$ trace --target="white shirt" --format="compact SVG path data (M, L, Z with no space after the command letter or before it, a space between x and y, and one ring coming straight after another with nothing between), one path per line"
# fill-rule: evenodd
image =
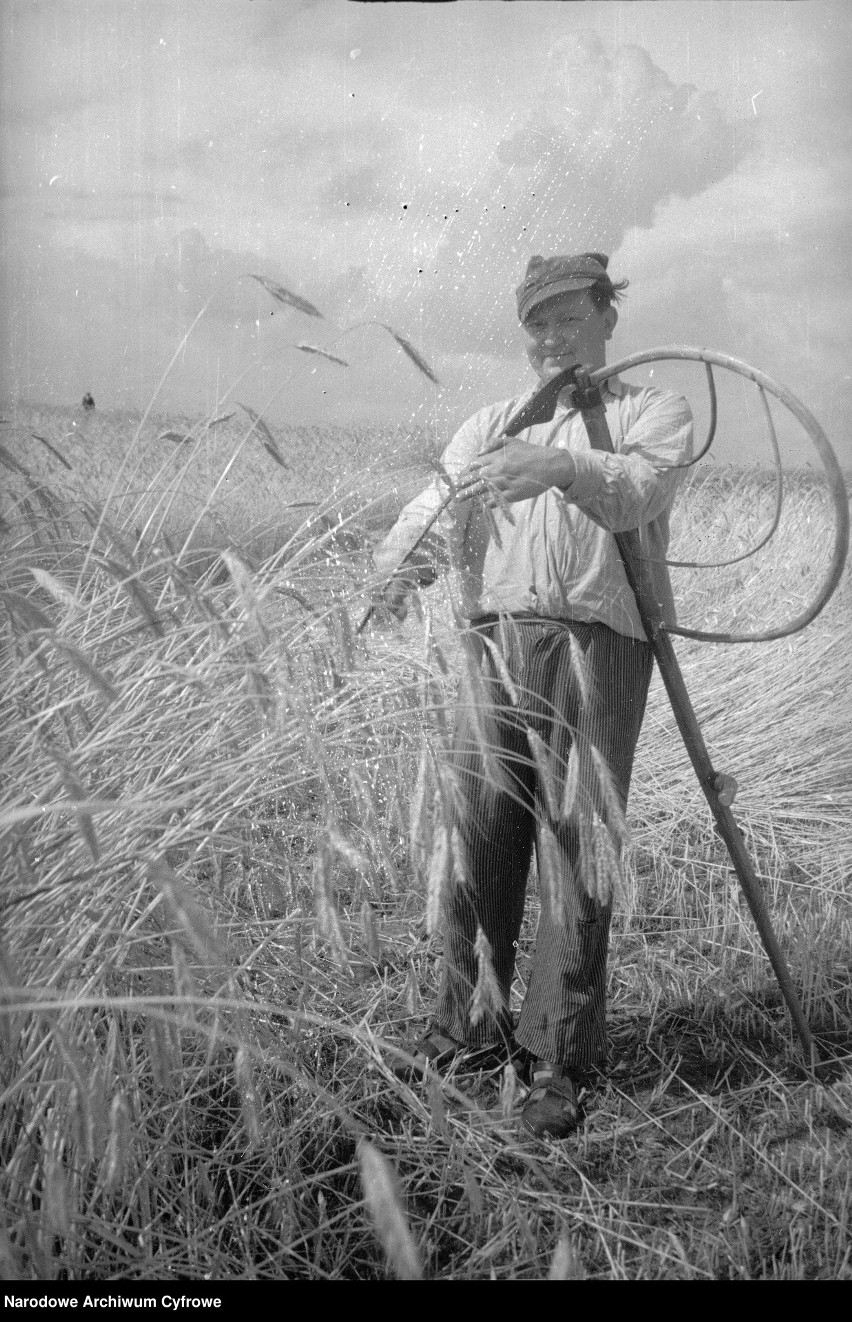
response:
M574 458L577 476L566 490L551 488L538 497L509 505L514 525L499 507L487 514L477 501L452 502L437 524L447 541L461 613L471 620L486 614L524 612L557 619L604 623L623 635L642 639L646 636L611 533L638 527L649 579L666 624L675 622L674 603L665 559L669 541L669 512L685 469L671 468L692 456L692 414L685 398L654 388L634 386L611 377L602 393L615 454L591 449L581 413L558 402L553 420L522 431L517 439L536 445L566 448ZM498 436L527 396L484 408L463 424L444 452L442 464L453 479ZM386 564L392 552L397 563L448 493L445 481L439 478L407 505L381 547L381 561Z

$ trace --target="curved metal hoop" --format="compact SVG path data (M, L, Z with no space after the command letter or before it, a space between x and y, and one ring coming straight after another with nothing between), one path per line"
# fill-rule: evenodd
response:
M759 370L732 356L699 347L685 346L664 346L635 354L590 373L590 384L597 385L613 376L650 362L673 360L697 361L729 370L750 380L762 390L774 396L793 414L815 447L826 476L834 508L835 526L831 559L825 576L812 602L785 625L753 634L715 633L663 625L667 632L700 641L731 643L773 641L787 637L801 630L814 620L827 603L841 579L849 545L849 513L847 492L842 472L830 443L817 420L801 401L784 386Z

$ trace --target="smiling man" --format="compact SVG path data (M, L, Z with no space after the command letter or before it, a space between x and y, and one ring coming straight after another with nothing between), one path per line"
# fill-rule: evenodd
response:
M455 811L461 857L443 898L444 960L440 992L432 1025L416 1044L418 1068L462 1068L504 1060L518 1045L530 1061L530 1088L521 1113L522 1127L535 1136L567 1137L578 1124L578 1092L606 1059L605 986L611 903L607 850L616 847L651 675L652 656L612 533L637 528L648 577L664 619L673 623L674 607L665 561L671 504L692 449L692 417L683 397L609 378L602 395L615 453L592 450L581 414L561 396L553 419L507 440L503 429L523 401L515 399L482 410L464 424L445 451L443 463L457 494L439 525L442 541L426 542L392 579L384 599L397 612L409 590L434 580L440 565L448 563L455 579L460 613L471 624L465 640L476 670L477 704L458 701L451 761L458 787ZM603 254L531 258L516 299L531 364L543 384L571 366L602 367L617 318L617 302L626 282L612 283ZM533 844L536 848L541 906L535 953L517 1027L508 1012ZM445 488L439 481L408 505L375 555L377 567L390 575L443 499ZM498 990L487 1006L475 992L485 950L489 950Z

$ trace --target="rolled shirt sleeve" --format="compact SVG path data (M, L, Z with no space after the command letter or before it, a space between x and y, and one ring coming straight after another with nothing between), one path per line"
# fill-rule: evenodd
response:
M685 473L683 466L693 454L693 419L688 403L683 397L656 390L645 390L629 416L619 444L619 436L613 436L616 454L593 450L572 453L577 471L574 480L564 495L595 522L613 532L625 531L652 522L670 507ZM607 407L607 418L611 430L615 416L623 424L620 398L617 407Z
M373 550L373 559L379 571L390 574L398 567L437 512L442 511L418 547L419 577L421 583L432 582L438 570L447 567L454 547L458 547L464 538L471 506L466 502L447 502L451 487L464 469L484 448L488 430L480 427L481 414L477 414L466 422L454 436L442 455L442 473L438 473L427 487L406 505L390 532Z
M372 551L373 561L380 573L391 575L399 567L433 517L440 508L448 493L447 486L435 479L426 489L406 505L387 536ZM438 570L443 557L437 540L427 535L419 548L423 550L423 561L434 560L434 573L420 572L417 576L422 584L432 581Z

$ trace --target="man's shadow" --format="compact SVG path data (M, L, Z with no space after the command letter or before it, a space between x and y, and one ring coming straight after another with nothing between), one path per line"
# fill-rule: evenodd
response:
M780 990L769 982L731 1006L720 1000L711 1006L683 1002L648 1013L613 1012L609 1024L610 1051L607 1078L628 1096L651 1089L668 1078L667 1090L672 1096L696 1091L712 1095L739 1089L757 1082L769 1072L785 1082L801 1082L813 1077L788 1018ZM811 1028L820 1057L815 1074L821 1084L828 1087L852 1067L852 1021L839 1027L817 1009L811 1016ZM848 973L839 969L826 979L825 999L841 1003L848 990Z

